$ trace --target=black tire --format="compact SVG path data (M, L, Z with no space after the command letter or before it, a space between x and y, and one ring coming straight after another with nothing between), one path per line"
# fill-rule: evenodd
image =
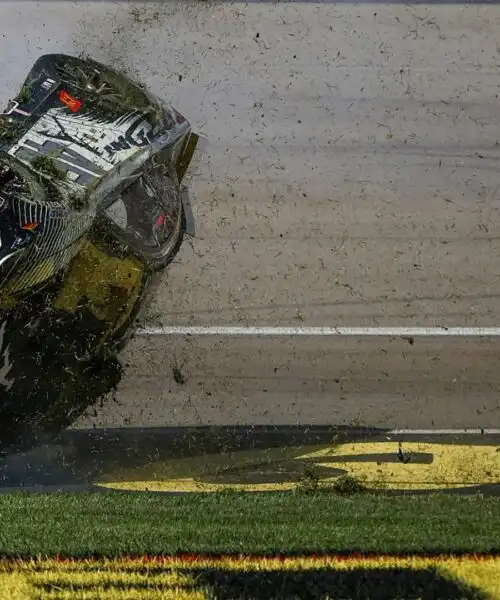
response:
M111 254L121 258L132 255L139 259L144 265L147 272L151 274L163 270L173 261L181 248L187 225L186 211L182 201L181 189L176 174L172 171L170 180L179 204L179 216L174 235L167 247L163 247L156 251L138 247L130 237L126 234L107 216L101 213L97 217L90 235L92 241L98 245L104 243Z
M179 231L173 244L167 252L163 251L156 253L149 253L143 252L141 257L146 264L149 271L153 273L158 272L162 270L172 263L179 251L182 245L186 228L186 216L184 207L181 203L181 209Z

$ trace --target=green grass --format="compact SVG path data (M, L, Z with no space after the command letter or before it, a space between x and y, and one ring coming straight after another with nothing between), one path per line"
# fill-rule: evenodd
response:
M30 88L27 86L23 86L18 96L17 97L17 101L21 104L25 104L29 102L31 98Z
M352 495L284 493L278 494L247 494L235 493L168 495L117 492L69 494L33 494L18 492L11 494L0 494L0 512L3 525L0 529L0 554L5 556L70 555L77 557L96 555L113 557L122 554L197 552L215 553L240 552L263 554L281 552L381 552L390 553L413 552L493 552L500 548L500 501L493 497L443 495L386 497L367 494Z

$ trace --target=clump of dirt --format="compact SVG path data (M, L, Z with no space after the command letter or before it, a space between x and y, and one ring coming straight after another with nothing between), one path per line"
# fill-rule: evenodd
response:
M20 92L16 98L16 101L20 103L20 104L24 104L28 103L31 99L31 97L30 88L27 86L23 86Z
M31 163L32 167L37 171L47 176L52 179L57 180L65 180L67 177L67 172L59 169L54 159L50 157L45 155L41 155L33 160Z
M17 138L21 131L23 127L21 123L10 117L6 115L2 115L4 116L0 116L0 142L10 142Z
M76 85L86 96L85 100L86 108L90 112L94 111L100 116L108 120L112 121L120 117L125 113L137 111L142 112L147 111L155 113L157 120L161 118L161 112L151 105L151 100L144 91L144 85L130 77L110 67L100 64L84 54L80 54L79 59L87 61L87 65L75 60L69 60L59 69L59 73L68 84Z
M318 475L313 468L305 471L302 477L299 481L296 488L296 492L308 495L322 494L353 495L368 491L365 485L359 478L349 475L338 476L333 483L322 483Z

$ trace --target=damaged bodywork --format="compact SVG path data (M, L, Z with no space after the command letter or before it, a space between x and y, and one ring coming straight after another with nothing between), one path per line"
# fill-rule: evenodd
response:
M91 228L98 227L144 261L153 270L166 266L179 246L185 225L180 187L194 152L198 140L186 118L169 105L124 75L91 59L83 59L61 54L43 55L32 68L19 93L0 116L0 293L4 296L23 294L51 279L65 269L81 248Z
M116 388L123 369L117 355L131 335L159 277L152 276L170 262L182 243L186 218L181 187L199 140L186 119L176 110L127 77L95 61L59 54L43 55L32 68L18 95L0 116L0 446L24 447L69 425L85 409Z

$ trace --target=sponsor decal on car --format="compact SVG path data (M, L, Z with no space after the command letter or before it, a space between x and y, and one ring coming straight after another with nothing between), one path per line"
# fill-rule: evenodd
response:
M111 170L119 163L132 157L138 150L150 144L155 134L155 129L144 117L135 113L125 115L112 122L104 121L97 115L85 114L68 114L63 107L50 109L9 149L9 153L28 165L39 156L50 156L60 170L67 172L69 186L80 188L91 184ZM61 91L66 105L75 111L79 101Z

